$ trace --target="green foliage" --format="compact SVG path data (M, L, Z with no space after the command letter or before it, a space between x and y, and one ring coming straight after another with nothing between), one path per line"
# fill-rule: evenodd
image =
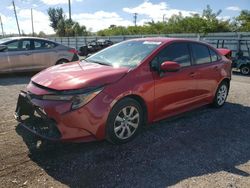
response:
M250 11L248 10L242 10L240 14L236 19L236 23L238 26L238 30L244 32L249 32L250 30ZM237 23L238 21L238 25Z
M53 28L57 35L61 37L70 36L78 36L87 35L88 33L85 26L80 26L78 22L76 22L71 19L66 19L63 11L62 8L49 8L48 10L48 14L51 22L50 26Z
M48 12L50 22L51 22L50 26L56 31L57 30L57 26L60 20L64 20L65 18L65 16L62 8L49 8L47 12Z
M209 5L203 11L201 15L197 14L192 14L191 16L185 17L180 13L176 15L172 15L167 21L161 22L154 22L153 20L144 24L143 26L132 26L126 27L111 25L108 29L100 30L97 34L102 36L117 35L148 34L159 34L182 33L195 33L204 34L216 32L227 32L234 31L234 22L227 20L223 20L218 17L221 13L221 10L214 12ZM236 18L237 24L241 28L240 31L250 31L250 11L244 11L241 12L240 16Z

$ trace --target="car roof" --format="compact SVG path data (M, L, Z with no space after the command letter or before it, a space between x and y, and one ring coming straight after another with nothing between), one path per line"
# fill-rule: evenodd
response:
M55 42L45 38L36 37L26 36L22 36L20 37L13 37L1 38L0 40L2 40L6 42L14 40L27 39L31 39L44 40L52 42L56 43Z
M178 41L187 42L195 42L204 44L208 45L208 44L201 41L191 39L181 38L177 38L161 37L148 37L146 38L140 38L132 39L130 40L141 41L146 41L159 42L166 43Z

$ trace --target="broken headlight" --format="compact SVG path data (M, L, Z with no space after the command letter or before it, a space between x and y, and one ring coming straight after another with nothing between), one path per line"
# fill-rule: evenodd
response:
M72 103L71 109L77 109L83 106L89 102L90 101L103 90L103 88L99 88L85 93L79 94L69 94L71 95L64 94L60 95L62 94L53 95L55 94L45 95L43 96L43 100L47 100L64 101L71 101Z

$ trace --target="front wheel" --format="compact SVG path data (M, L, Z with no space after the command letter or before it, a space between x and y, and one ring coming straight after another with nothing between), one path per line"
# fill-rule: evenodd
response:
M216 92L216 94L214 98L213 105L213 106L218 108L223 106L226 101L229 89L229 85L228 83L224 81L224 82L221 83L218 88Z
M137 135L140 130L142 126L143 118L143 113L142 109L140 105L136 100L129 98L125 98L120 101L114 106L109 115L109 116L106 127L106 134L107 140L115 144L120 144L125 143L131 140Z

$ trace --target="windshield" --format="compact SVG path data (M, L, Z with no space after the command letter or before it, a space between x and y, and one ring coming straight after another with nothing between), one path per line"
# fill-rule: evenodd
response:
M10 38L4 38L0 39L0 44L2 44L11 40Z
M125 66L126 67L130 67L132 68L138 66L145 57L146 57L155 49L161 44L161 42L145 41L125 41L127 42L122 42L105 49L87 58L86 60L91 62L103 64L112 66L117 67Z

